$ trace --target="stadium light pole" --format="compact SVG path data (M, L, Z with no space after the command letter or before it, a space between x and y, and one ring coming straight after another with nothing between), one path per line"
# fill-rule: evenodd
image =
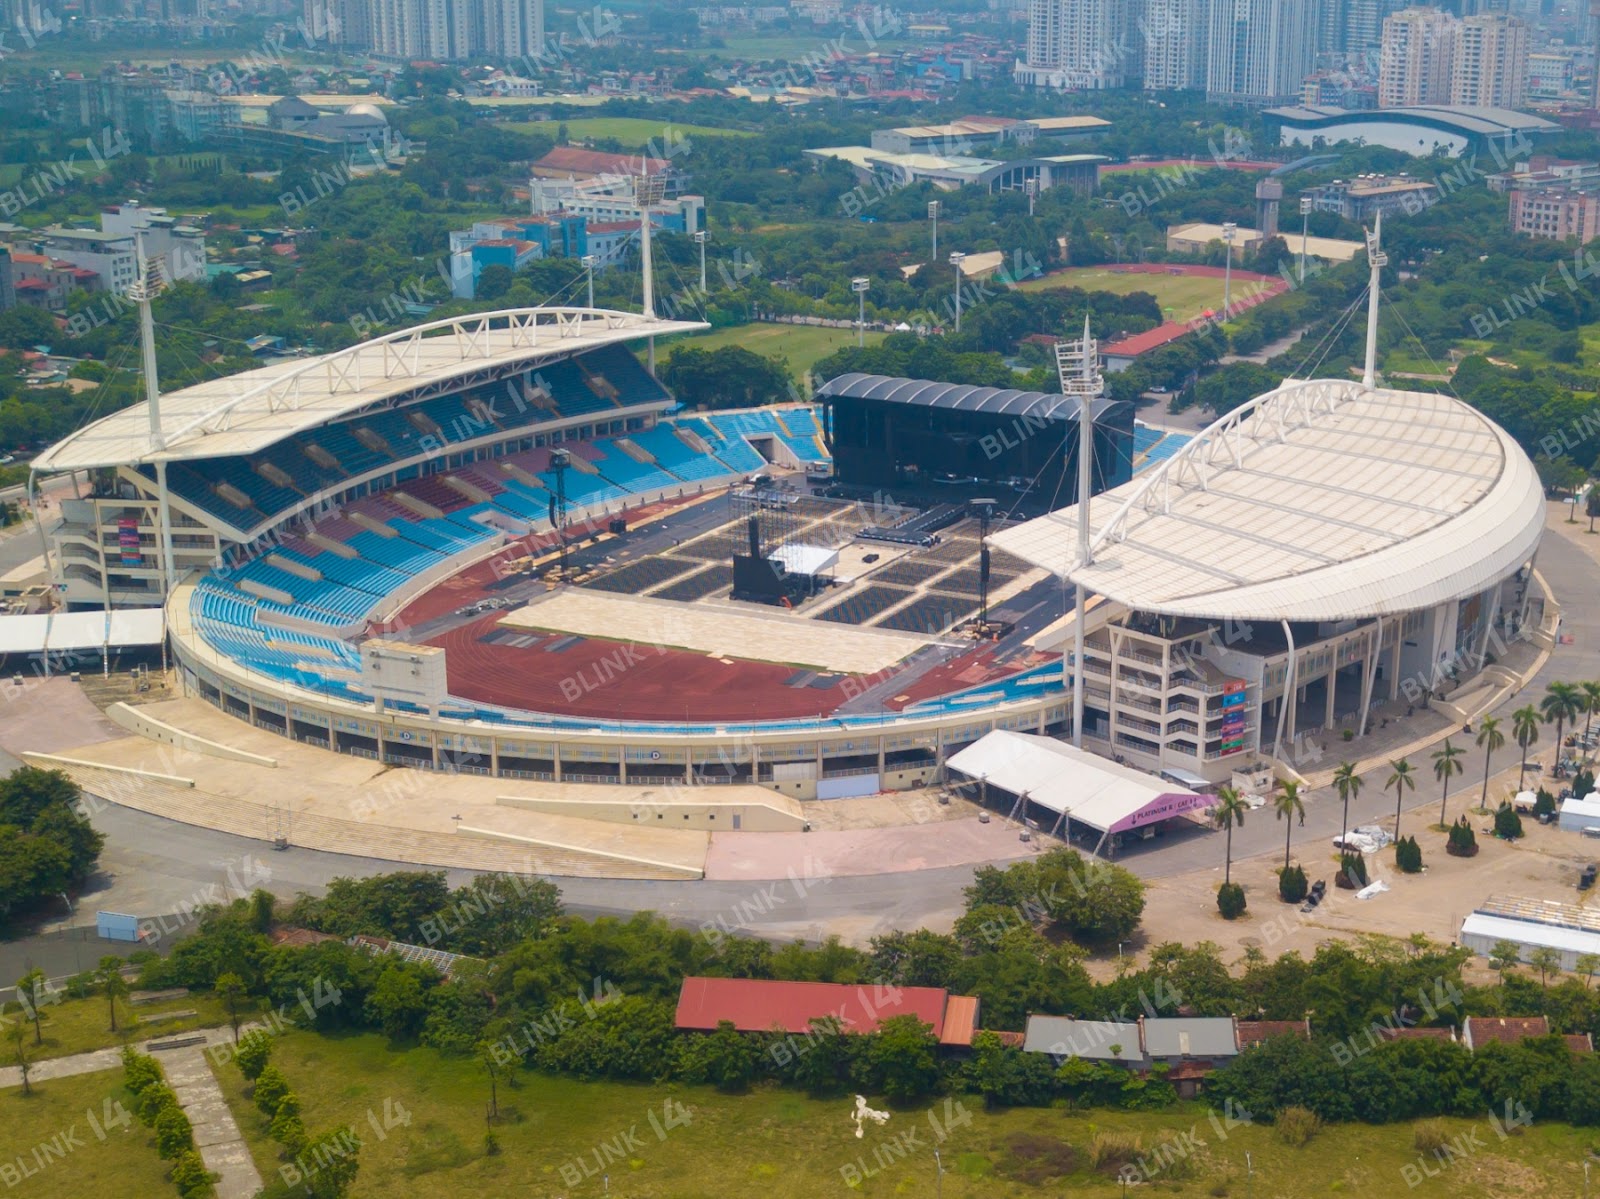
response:
M931 223L932 235L932 249L931 260L936 261L938 257L938 221L941 205L939 200L929 201L927 211Z
M961 329L961 297L963 273L962 268L966 255L961 252L951 252L949 259L955 271L954 289L955 317L955 332L959 333Z
M700 270L699 285L702 296L707 293L706 245L708 234L705 230L694 232L693 238L699 248L699 262Z
M587 273L587 289L588 307L592 310L595 306L594 283L594 274L597 258L592 254L582 255L581 262Z
M864 305L865 295L870 286L870 279L866 277L856 277L851 280L851 288L858 296L858 348L864 347Z
M1039 185L1039 178L1035 176L1024 180L1024 190L1028 198L1028 215L1032 218L1035 214L1035 202Z
M1299 260L1299 283L1304 284L1308 241L1308 217L1314 206L1314 200L1309 196L1302 196L1299 201L1302 218L1302 243Z
M1222 227L1223 240L1225 244L1225 281L1224 302L1222 316L1223 321L1227 321L1231 305L1231 276L1232 248L1237 229L1236 222L1225 222Z

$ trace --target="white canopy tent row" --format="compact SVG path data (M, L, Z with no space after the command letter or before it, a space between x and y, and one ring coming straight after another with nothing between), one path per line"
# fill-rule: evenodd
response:
M155 608L0 616L0 658L26 656L40 663L44 676L69 668L77 655L98 654L106 671L113 651L158 647L165 641L165 609Z

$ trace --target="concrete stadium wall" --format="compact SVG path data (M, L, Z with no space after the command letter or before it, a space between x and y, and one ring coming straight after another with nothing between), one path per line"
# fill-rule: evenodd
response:
M115 724L133 734L155 741L208 756L273 768L279 764L276 759L256 754L197 736L159 720L137 708L118 702L106 709L106 714Z
M499 805L541 813L663 828L720 831L802 832L806 821L798 810L790 811L759 803L699 803L681 799L652 803L647 800L633 803L607 800L565 799L502 796L496 800ZM714 792L718 788L696 788L700 792Z

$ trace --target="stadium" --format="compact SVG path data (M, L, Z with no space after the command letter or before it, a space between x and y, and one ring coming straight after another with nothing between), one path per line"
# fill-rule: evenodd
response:
M1058 614L1058 589L1024 562L980 551L985 519L960 499L925 507L807 493L799 477L826 471L831 452L812 406L686 415L627 346L704 326L586 308L492 313L420 326L347 349L173 392L103 419L54 446L34 464L39 473L85 472L90 495L66 502L50 565L69 620L165 598L165 631L187 692L262 730L387 764L566 783L763 783L798 799L870 793L930 780L947 751L997 727L1051 732L1067 717L1058 653L1033 650L1030 634ZM771 604L731 598L739 556L778 580Z

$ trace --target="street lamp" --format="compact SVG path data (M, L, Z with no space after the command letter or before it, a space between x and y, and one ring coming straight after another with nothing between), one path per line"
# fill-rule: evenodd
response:
M935 1148L934 1153L936 1168L936 1199L940 1199L942 1195L942 1179L944 1171L942 1165L942 1160L939 1151ZM1586 1167L1586 1178L1587 1176L1587 1165Z
M963 252L952 252L948 258L955 271L955 332L959 333L961 329L961 297L963 274L962 265L966 256Z
M1302 196L1299 201L1302 218L1302 243L1299 261L1299 282L1303 285L1305 277L1308 237L1308 217L1314 206L1314 200L1309 196Z
M938 220L941 205L938 200L928 202L928 216L931 222L932 232L932 251L931 260L936 261L938 257Z
M1231 275L1232 247L1237 230L1237 225L1233 222L1227 222L1222 225L1222 234L1225 245L1225 291L1222 318L1225 322L1228 318L1231 302Z
M699 246L700 266L700 291L702 295L707 294L706 245L708 234L705 230L693 233L694 242Z
M866 277L856 277L851 280L851 288L858 296L858 347L864 347L864 303L865 295L870 286L870 279Z
M592 310L595 306L594 287L594 270L596 263L596 255L588 254L581 257L581 263L587 274L588 307Z

